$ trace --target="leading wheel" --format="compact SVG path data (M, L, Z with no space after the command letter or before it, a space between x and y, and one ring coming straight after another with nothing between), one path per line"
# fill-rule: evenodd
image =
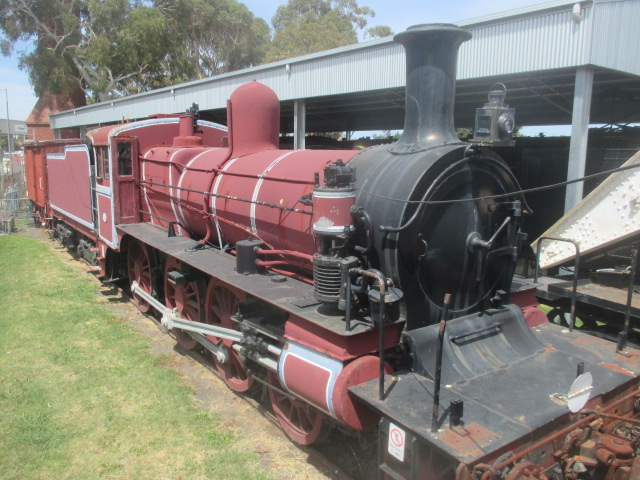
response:
M147 293L152 294L152 267L149 255L146 246L135 239L129 244L127 261L128 265L128 274L131 285L135 280L141 289ZM149 304L140 298L138 295L134 294L133 299L134 303L142 313L147 313L150 308Z
M168 274L173 271L181 271L181 264L174 257L169 257L166 262L164 279L165 305L172 309L176 309L181 318L197 322L201 322L201 297L197 281L190 281L180 285L177 285L170 281ZM186 350L192 350L199 345L198 341L193 338L190 334L176 327L173 331L179 345Z
M238 304L243 298L243 294L238 290L229 288L213 278L208 284L205 300L205 322L212 325L237 330L237 322L231 318L238 312ZM223 340L213 336L208 336L209 340L226 350L226 360L221 362L215 354L213 358L217 369L225 383L233 390L237 392L246 392L252 387L253 379L248 373L246 365L238 352L233 347L234 341L226 339Z
M275 373L269 371L267 377L267 381L279 390L269 387L269 395L274 412L282 429L291 440L301 445L309 445L322 442L330 434L330 429L326 423L322 414L310 407L286 394L282 393L283 389Z

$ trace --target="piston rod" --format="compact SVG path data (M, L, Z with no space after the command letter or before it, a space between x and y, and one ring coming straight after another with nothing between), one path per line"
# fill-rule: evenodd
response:
M254 354L248 358L250 358L255 361L269 370L273 372L278 373L278 363L276 360L256 354ZM243 346L235 343L232 347L234 350L243 355L246 355L247 349Z
M169 310L169 315L163 314L162 323L167 329L171 330L174 328L178 328L186 331L199 333L204 335L208 335L223 339L230 340L236 342L240 342L244 340L244 335L236 330L204 324L199 322L195 322L178 317L175 312Z
M222 345L218 345L210 341L206 336L211 336L236 342L232 348L240 353L244 354L246 351L245 347L239 344L245 340L245 336L241 333L235 330L191 321L179 317L176 310L173 310L165 306L147 292L141 289L137 281L133 281L131 289L133 294L137 295L155 309L162 315L161 324L169 330L178 328L187 332L204 347L215 355L217 360L221 363L226 363L229 358L229 354L226 348ZM278 372L277 361L270 358L258 355L254 355L252 359L269 370ZM275 345L267 344L267 352L278 357L282 354L282 350Z
M147 292L140 288L138 282L134 281L131 287L132 293L138 296L161 314L162 314L161 324L169 330L176 328L187 331L229 340L236 342L240 342L244 340L244 335L236 330L190 321L179 317L176 310L172 310L161 303Z
M228 361L229 357L228 351L225 347L221 345L217 345L212 342L205 336L199 333L195 332L188 332L191 336L214 355L219 363L224 364Z

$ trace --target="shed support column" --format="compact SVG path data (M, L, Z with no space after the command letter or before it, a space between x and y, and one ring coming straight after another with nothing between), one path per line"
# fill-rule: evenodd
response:
M585 172L590 112L594 71L592 67L579 67L576 72L572 119L572 125L567 176L567 180L573 180L584 176ZM565 207L565 213L582 200L583 190L583 181L566 186Z
M303 99L299 99L294 101L294 149L305 149L306 118L306 104Z

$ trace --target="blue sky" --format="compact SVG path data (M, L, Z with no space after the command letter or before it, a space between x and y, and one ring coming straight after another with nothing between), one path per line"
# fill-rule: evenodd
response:
M396 33L412 25L422 23L454 22L528 6L550 3L542 0L510 0L506 2L498 2L494 0L395 0L358 0L359 5L371 7L376 13L375 18L370 19L368 26L387 25ZM36 101L26 73L18 69L18 57L17 53L10 57L0 56L0 118L6 118L5 88L8 90L9 115L11 119L26 120ZM264 18L269 24L278 6L284 4L287 0L246 0L242 2L257 16Z
M510 0L506 2L502 2L495 0L374 0L358 0L359 6L367 6L373 9L376 14L374 18L369 20L368 26L387 25L396 33L401 31L412 25L426 23L454 22L533 5L549 3L549 0ZM285 4L287 0L241 0L255 15L265 19L269 23L279 5Z

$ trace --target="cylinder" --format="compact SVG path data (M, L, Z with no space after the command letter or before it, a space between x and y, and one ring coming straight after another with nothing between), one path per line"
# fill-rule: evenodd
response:
M350 387L375 379L378 375L379 361L377 357L369 355L359 358L346 365L339 361L302 345L289 341L284 348L278 364L278 373L281 384L291 393L306 400L334 418L353 429L361 431L376 427L378 416L358 401L349 391ZM385 371L390 374L391 368L385 364Z
M333 390L338 376L343 367L342 363L307 347L289 341L284 349L279 361L279 378L281 383L287 390L308 401L325 412L335 417L335 413L332 400Z
M312 195L313 201L313 228L314 234L318 235L339 236L354 229L353 220L350 212L352 207L355 203L356 193L355 189L349 187L345 188L332 188L316 187Z

